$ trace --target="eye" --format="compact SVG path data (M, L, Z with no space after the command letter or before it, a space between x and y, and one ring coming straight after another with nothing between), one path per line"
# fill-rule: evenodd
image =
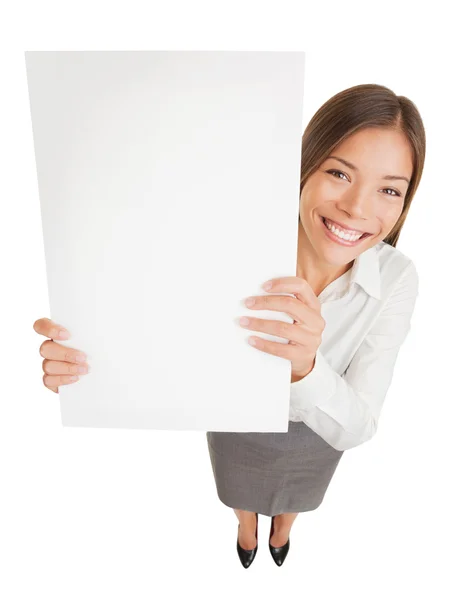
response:
M401 195L398 191L391 188L385 188L385 190L389 190L395 192L394 196L395 195L399 197L401 197ZM387 194L390 195L394 195L392 194Z
M327 170L326 172L332 174L337 173L341 175L345 175L346 178L346 176L342 171L334 169L329 169L331 170ZM340 178L339 176L338 178Z

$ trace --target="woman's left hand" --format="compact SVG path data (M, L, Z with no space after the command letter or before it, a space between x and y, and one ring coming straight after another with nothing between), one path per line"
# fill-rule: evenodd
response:
M264 332L273 335L288 339L288 343L275 342L254 336L249 339L257 349L286 359L291 362L291 382L299 380L307 375L314 367L316 353L322 341L322 334L326 324L321 314L321 305L315 293L305 279L291 276L273 279L269 295L252 297L255 302L250 306L245 302L246 306L254 310L271 310L288 313L294 320L293 324L271 319L270 320L248 317L249 322L246 326L240 322L241 326L251 330ZM277 295L282 293L292 294L296 297Z

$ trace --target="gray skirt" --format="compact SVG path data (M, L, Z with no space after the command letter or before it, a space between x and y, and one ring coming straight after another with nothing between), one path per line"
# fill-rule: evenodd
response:
M289 421L288 432L206 432L209 451L218 497L228 507L246 510L269 516L289 512L304 512L314 510L321 504L331 479L344 451L337 451L302 421Z

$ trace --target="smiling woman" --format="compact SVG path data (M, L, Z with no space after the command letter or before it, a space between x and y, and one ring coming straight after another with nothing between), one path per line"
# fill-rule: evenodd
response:
M320 505L343 452L369 441L376 432L383 403L391 382L398 353L408 333L418 292L418 276L413 262L395 247L422 175L425 157L425 132L420 114L413 102L383 86L367 84L353 87L334 95L313 116L303 135L296 276L274 279L268 296L257 297L252 308L284 312L293 318L293 323L251 318L245 328L286 338L288 343L271 342L255 336L255 350L277 355L291 362L291 396L288 433L261 433L207 432L207 440L218 496L225 505L233 508L239 520L237 547L242 566L249 567L257 553L257 513L273 517L268 547L276 564L281 566L289 550L289 532L297 513L313 510Z
M306 278L315 289L322 289L352 266L352 262L360 253L384 240L397 228L396 240L400 231L399 226L401 214L408 209L411 199L408 191L414 171L414 153L407 134L398 125L394 127L362 127L343 139L329 152L304 181L301 189L298 268L297 275ZM355 248L355 252L350 253L350 248ZM387 181L396 183L387 185Z
M375 141L378 136L387 135L398 136L406 146L412 161L412 172L410 176L402 170L403 164L396 168L399 159L395 146L385 145L381 148L358 146L365 156L376 159L378 168L371 170L371 174L379 177L379 186L388 181L395 181L393 188L402 198L403 207L397 221L383 240L388 244L395 247L423 173L426 149L426 139L424 126L417 107L411 100L403 96L397 96L389 88L374 84L363 84L346 89L337 94L324 103L313 116L304 132L302 140L302 157L300 191L301 198L306 183L319 168L339 169L344 177L328 174L328 176L352 183L352 176L343 172L342 165L346 166L350 173L360 175L364 166L370 167L360 154L352 160L342 153L343 144L358 132L367 137L372 133L371 140ZM388 155L379 154L387 148ZM386 170L381 171L383 161ZM395 163L389 162L392 157Z

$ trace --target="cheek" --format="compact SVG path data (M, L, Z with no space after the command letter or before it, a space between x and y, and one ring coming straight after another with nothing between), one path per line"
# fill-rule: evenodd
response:
M393 204L390 206L384 206L382 211L380 214L380 219L385 227L393 227L398 220L402 213L403 204Z
M318 180L316 187L318 194L328 196L339 196L340 193L338 184L337 186L335 181L333 181L330 176L328 177L323 177Z
M305 200L305 204L308 209L315 208L322 205L327 202L339 200L341 193L337 186L333 184L333 182L323 178L318 178L309 188Z

